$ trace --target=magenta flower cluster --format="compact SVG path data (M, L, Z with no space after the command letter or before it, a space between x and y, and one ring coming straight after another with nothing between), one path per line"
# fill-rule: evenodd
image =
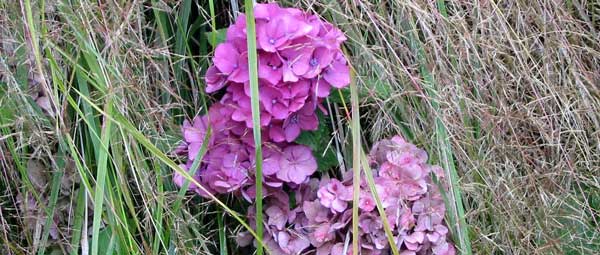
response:
M317 130L318 121L315 111L321 100L329 95L331 88L342 88L347 86L350 80L347 62L340 48L341 44L346 38L341 31L318 17L293 8L282 8L275 4L257 4L254 8L257 36L259 92L260 91L261 125L265 131L265 135L273 142L293 142L303 130ZM207 86L206 91L210 93L226 88L226 96L220 101L233 109L231 117L235 121L244 122L248 128L252 127L247 51L246 18L242 13L233 25L228 28L226 41L215 48L214 65L207 70L206 78Z
M396 246L403 255L420 254L453 255L456 251L448 236L448 229L444 224L445 206L438 189L430 178L431 171L443 179L443 172L440 167L427 165L427 153L397 136L389 140L382 140L374 146L370 154L370 158L374 173L375 186L391 228ZM266 232L264 241L273 254L331 254L335 255L352 254L351 245L346 246L351 237L352 177L349 173L343 180L333 179L312 179L308 183L298 186L294 193L296 204L295 209L290 205L288 196L282 191L272 192L265 200L265 219L264 223ZM360 180L359 218L360 254L366 255L390 254L390 247L376 203L364 179ZM238 243L243 246L251 244L252 238L247 232L242 232L238 237ZM253 219L254 210L249 210L249 218Z
M189 171L196 157L203 146L209 124L213 132L207 139L206 152L194 177L207 191L213 194L228 194L241 195L249 201L254 199L255 188L254 184L255 178L255 145L251 130L242 123L232 120L233 109L222 103L215 103L210 107L208 115L194 118L193 123L185 121L182 127L184 142L176 152L180 154L187 154L188 162L180 167ZM308 179L317 169L317 162L308 146L285 142L279 142L263 141L263 182L267 188L265 195L272 189L282 189L284 184L293 187L305 183ZM174 182L181 187L185 179L180 174L174 173ZM207 193L192 183L188 189L195 191L201 195L207 197Z
M341 43L347 39L341 31L316 16L291 8L282 8L275 4L257 4L254 8L257 35L260 114L260 123L263 140L263 179L267 193L273 188L281 189L285 185L294 187L304 183L317 169L317 163L309 147L293 143L303 130L315 130L319 127L316 109L320 108L325 113L320 103L330 92L331 88L343 88L349 84L349 71L346 60L340 49ZM192 123L185 121L182 128L184 142L176 152L188 155L188 163L181 166L188 171L202 146L209 124L213 131L206 144L207 150L194 177L204 187L213 194L232 193L243 196L250 201L254 198L255 187L254 182L254 142L252 134L252 121L247 49L246 18L242 13L233 25L228 28L226 41L216 47L212 66L206 71L206 92L225 91L221 100L211 106L207 115L195 118ZM180 186L184 182L184 178L175 172L173 181ZM209 195L193 184L189 188L204 196Z

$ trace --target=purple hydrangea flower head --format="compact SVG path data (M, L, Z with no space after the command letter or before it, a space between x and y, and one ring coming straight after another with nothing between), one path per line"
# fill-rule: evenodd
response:
M401 254L455 254L455 249L448 239L448 228L444 225L443 216L445 211L443 200L429 177L430 170L438 168L425 164L426 155L412 145L397 138L378 142L370 155L374 169L376 189L379 194L393 234ZM287 226L293 224L297 234L307 236L311 247L303 247L303 252L313 251L317 254L342 254L345 240L350 232L352 189L349 185L352 181L352 175L346 174L344 180L323 178L316 193L316 198L307 195L297 196L296 200L310 199L302 201L302 210L296 210L296 220L287 222ZM361 179L359 206L359 245L361 254L390 254L390 248L379 213L375 208L375 203L368 187ZM403 180L417 183L424 182L425 186L414 189L410 186L404 185ZM420 174L406 173L407 169L417 169ZM306 182L299 185L298 191L302 187L310 187ZM407 167L416 164L420 167ZM303 191L312 190L317 188L310 188Z
M342 88L349 84L349 71L346 60L340 50L341 43L347 39L340 30L317 16L308 14L293 8L283 8L275 3L269 4L256 4L254 8L256 23L258 51L258 67L261 116L261 127L269 127L268 138L275 142L293 142L303 130L316 130L318 122L315 112L317 106L322 109L321 104L314 104L328 95L331 87ZM250 104L246 39L247 35L244 15L240 15L233 25L228 28L226 41L215 48L214 65L206 71L206 92L211 93L227 88L220 103L226 104L233 110L230 116L234 122L244 122L247 128L252 128L252 117ZM306 106L312 103L312 108Z

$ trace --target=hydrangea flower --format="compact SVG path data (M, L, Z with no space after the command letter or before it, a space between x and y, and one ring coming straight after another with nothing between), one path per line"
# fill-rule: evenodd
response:
M315 130L318 126L318 120L315 111L321 99L328 96L331 88L345 88L350 82L348 63L340 48L346 38L340 30L317 16L292 8L283 8L273 2L271 4L256 4L254 8L256 22L261 121L260 125L269 130L267 138L275 142L293 142L303 130ZM234 121L245 123L248 128L252 128L252 118L249 93L245 16L241 14L234 24L228 28L225 42L217 46L213 60L214 66L209 67L206 73L206 93L212 93L224 89L226 93L220 102L229 105L234 110L231 116Z
M443 200L437 188L429 177L433 170L441 172L439 167L426 164L426 153L398 136L375 144L369 156L371 165L373 166L376 189L384 202L383 207L389 222L396 245L401 254L428 254L451 255L456 254L456 250L448 237L448 229L444 224L445 209ZM298 206L294 209L288 209L290 205L282 203L283 197L278 200L269 199L265 200L266 230L272 240L265 243L276 254L301 254L313 252L317 254L343 254L346 237L351 236L352 189L350 185L353 176L347 173L343 180L325 178L302 183L292 190L302 194L295 199ZM359 240L360 254L390 254L390 247L381 219L370 191L364 180L356 180L361 182L359 206ZM417 183L424 183L424 187L416 189L402 184L407 180ZM303 245L293 245L294 249L288 248L292 235Z

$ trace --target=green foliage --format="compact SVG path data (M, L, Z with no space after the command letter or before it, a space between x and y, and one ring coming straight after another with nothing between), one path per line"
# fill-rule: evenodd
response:
M225 41L226 37L226 33L227 29L225 28L221 29L219 29L215 31L211 31L205 32L205 36L211 39L207 42L214 48L216 48L217 45ZM212 38L216 39L213 42Z
M319 119L319 128L314 131L303 131L295 142L308 146L312 149L313 153L317 160L318 166L318 170L324 172L338 165L338 163L335 152L333 148L331 125L325 115L320 112L317 112Z

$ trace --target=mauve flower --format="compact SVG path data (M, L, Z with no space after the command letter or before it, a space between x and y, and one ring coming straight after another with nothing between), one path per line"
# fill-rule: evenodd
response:
M242 156L245 154L229 153L224 156L222 160L222 166L219 168L215 168L207 169L202 176L206 178L204 181L210 184L211 188L220 193L224 193L231 192L238 189L248 181L248 170L250 163L247 159Z
M445 207L443 199L434 197L429 194L421 199L414 202L412 207L412 211L418 216L415 231L433 231L435 226L442 223L444 215Z
M177 186L181 188L186 180L182 175L177 172L173 172L173 181ZM193 163L194 162L190 160L185 164L180 164L179 166L187 172L189 172L191 167ZM195 190L198 188L195 183L194 183L190 181L189 183L188 190ZM196 181L201 182L198 174L200 173L196 172L195 176L192 176Z
M317 20L312 22L313 26L316 26L314 22L318 23L318 27L319 27L317 35L315 37L319 39L315 43L316 45L330 49L338 49L343 42L347 39L341 30L338 29L328 22L320 20L316 15L312 20Z
M426 234L427 239L431 242L433 243L437 243L440 238L441 237L445 236L448 232L448 228L443 225L439 224L434 226L434 230Z
M423 232L417 231L416 231L411 234L404 237L404 243L406 247L410 250L416 251L419 250L420 245L423 244L425 236Z
M193 161L201 148L208 128L208 116L203 116L201 117L195 117L193 120L193 124L186 120L184 120L182 127L182 131L184 140L188 146L188 158ZM212 138L209 137L209 143L207 146L212 142Z
M327 242L329 243L322 244L321 246L317 247L316 251L316 255L329 255L333 254L332 251L332 249L334 245L332 242Z
M304 105L302 109L297 112L293 113L286 119L284 121L282 125L282 130L286 141L291 142L295 140L300 134L302 130L316 130L318 127L318 119L314 111L314 107L309 103Z
M268 81L272 85L277 85L281 80L283 75L282 70L283 63L280 56L277 55L279 54L266 52L259 55L258 70L258 74L259 78Z
M255 19L263 21L269 21L273 18L279 15L289 15L286 10L282 8L276 3L267 3L265 4L256 4L253 9L254 13Z
M323 78L332 86L337 88L341 88L347 86L350 82L349 69L346 62L345 58L341 52L337 52L336 56L333 62L326 69L325 67Z
M232 131L246 128L245 125L235 122L231 119L234 109L231 105L232 103L230 97L224 97L221 102L217 102L211 105L208 111L211 127L213 131L213 136L215 140L220 136Z
M330 92L332 86L328 82L321 78L320 78L313 81L313 86L311 86L311 91L316 97L320 98L324 98L329 96Z
M207 69L205 76L205 80L207 84L206 90L204 90L208 93L212 93L219 90L227 85L227 75L220 72L218 68L216 66L212 66Z
M215 55L213 61L216 67L224 74L228 75L228 80L236 82L241 83L247 82L249 78L248 69L248 61L246 52L239 52L237 48L231 43L226 42L219 45L215 50Z
M270 113L274 119L278 119L280 120L284 119L288 117L290 113L289 104L289 100L283 97L283 95L279 89L268 86L263 86L260 91L260 100L266 112Z
M276 175L280 180L297 184L301 184L311 175L317 170L317 165L316 160L312 154L309 147L302 145L290 145L284 149L281 159L280 164L281 169Z
M237 18L234 24L230 26L227 30L226 34L227 42L232 43L238 50L238 52L242 52L247 51L247 44L246 18L244 13L240 13Z
M445 241L442 242L433 246L432 250L433 254L438 255L455 255L456 253L456 251L455 246Z
M263 50L267 52L275 52L289 44L291 40L304 35L311 31L313 27L294 16L290 15L277 15L270 17L269 21L265 23L261 23L257 24L257 44Z
M320 74L323 69L329 65L333 62L334 53L328 49L324 47L320 47L314 48L310 47L306 47L301 49L297 52L292 65L291 64L292 72L297 76L301 76L308 79L313 78Z
M332 212L343 212L348 206L347 202L352 200L352 192L349 187L344 186L342 183L335 179L332 179L326 186L322 187L318 190L317 195L320 200L321 204L326 207L331 209Z
M234 108L231 118L236 121L240 122L244 122L248 128L253 128L253 123L251 107L251 98L246 96L241 98L237 101L237 105L233 106ZM260 125L265 126L269 124L272 118L271 114L261 109L260 116Z
M285 254L301 254L304 250L310 246L310 242L307 238L296 233L290 230L283 231L279 231L276 236L279 247Z
M376 206L376 202L374 198L371 195L371 194L364 191L361 191L359 201L359 207L362 211L369 212L370 212L374 210Z
M275 174L280 171L281 167L280 168L280 163L282 155L281 149L276 147L276 145L270 144L265 144L262 146L263 150L263 175L271 175ZM251 157L252 161L254 166L254 156Z
M288 106L290 112L295 112L301 109L306 103L309 95L309 91L311 86L311 82L307 80L301 80L301 81L290 83L283 84L279 89L281 91L283 98L289 99Z
M269 206L265 211L266 216L267 220L267 224L270 226L274 226L275 228L279 230L283 230L288 220L288 216L287 212L282 209L281 207L274 205L273 206Z
M364 233L368 234L377 232L378 231L383 229L383 225L379 216L379 215L371 213L361 213L359 216L359 224L360 230Z
M304 201L302 205L303 211L306 216L309 220L311 222L315 223L319 223L326 222L329 218L329 210L326 209L328 208L323 207L321 203L318 201Z
M312 245L318 246L326 242L333 240L335 237L335 228L334 230L329 222L324 222L324 223L314 226L314 230L310 236L314 239L312 243L314 244Z

